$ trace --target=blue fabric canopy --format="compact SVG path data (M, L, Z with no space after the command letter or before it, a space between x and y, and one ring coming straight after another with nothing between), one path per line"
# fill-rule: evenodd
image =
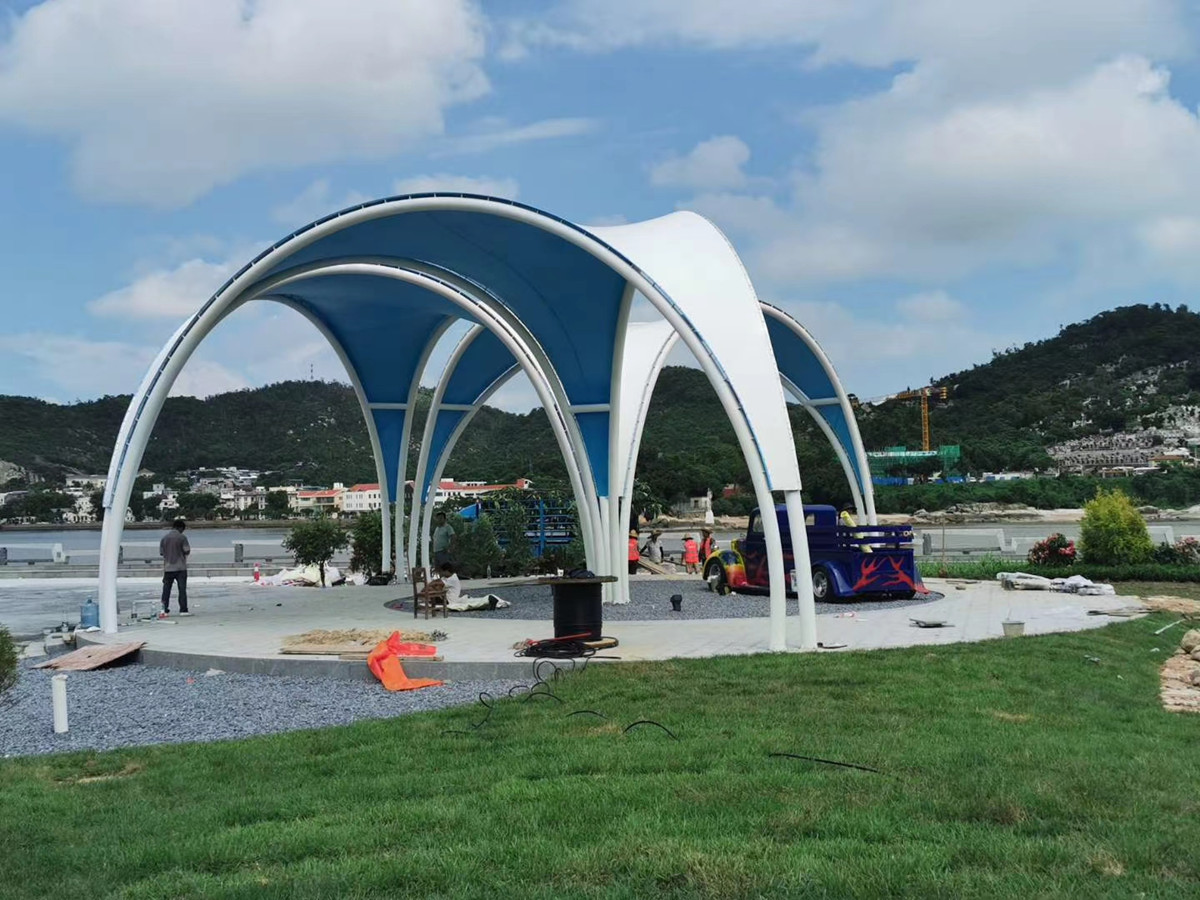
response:
M608 404L611 387L612 355L625 279L582 249L542 229L491 214L446 210L412 212L364 221L325 236L298 250L267 273L268 277L306 265L335 262L406 260L436 267L470 282L482 294L485 290L513 311L535 337L559 376L571 405ZM425 346L447 315L471 319L469 314L429 290L379 275L312 275L286 285L279 293L317 319L341 345L370 403L403 403ZM446 396L446 403L469 404L515 361L499 341L490 334L477 340L469 364L458 367ZM608 466L607 413L592 414L579 419L598 495L607 494ZM403 413L393 410L375 416L393 497ZM440 451L457 421L450 416L436 425ZM395 247L397 256L388 258L386 249Z
M766 322L780 374L793 383L808 399L816 401L837 398L837 390L820 360L806 343L783 322L771 316L765 316ZM849 460L861 490L869 490L870 473L861 470L849 424L842 408L836 402L812 407L813 412L822 418L829 427Z

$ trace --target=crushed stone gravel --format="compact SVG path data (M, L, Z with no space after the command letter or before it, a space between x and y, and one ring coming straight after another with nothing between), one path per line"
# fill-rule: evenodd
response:
M296 730L348 724L364 719L380 719L475 702L482 690L500 697L520 681L458 682L406 692L389 693L375 682L237 674L216 675L135 664L93 671L68 673L68 733L54 734L52 723L50 670L37 670L24 663L18 684L0 703L0 758L83 750L101 750L153 744L218 741Z
M629 604L608 604L603 607L603 618L609 621L768 617L770 600L766 595L732 594L721 596L709 590L707 583L697 577L689 580L662 579L630 581L631 598ZM552 591L549 586L518 586L498 585L489 590L512 604L506 608L459 613L452 615L525 620L553 619ZM933 593L908 600L897 600L839 603L816 603L817 614L834 614L849 611L861 612L918 605L942 598L942 594ZM676 593L683 597L680 612L673 612L669 598ZM787 601L789 616L798 613L798 601L794 598ZM474 588L467 591L470 596L486 596L488 588Z

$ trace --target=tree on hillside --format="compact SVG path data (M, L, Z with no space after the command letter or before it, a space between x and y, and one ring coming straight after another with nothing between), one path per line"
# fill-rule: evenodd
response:
M283 548L294 554L298 565L317 565L319 570L321 585L325 587L325 565L337 551L345 547L349 541L349 536L334 520L327 518L318 518L297 523L282 542Z
M265 510L268 518L275 519L283 519L288 517L290 509L289 499L288 495L285 491L277 490L267 491L266 505Z
M91 492L88 497L90 505L90 510L96 522L102 522L104 517L104 507L103 505L104 489L98 489ZM133 506L131 497L130 508Z
M1104 565L1125 565L1149 562L1155 548L1142 517L1126 494L1119 490L1106 491L1100 490L1094 499L1087 503L1081 525L1080 549L1085 563Z
M382 513L378 511L371 511L358 516L350 530L352 553L350 560L350 569L370 577L380 573L383 554L382 535Z

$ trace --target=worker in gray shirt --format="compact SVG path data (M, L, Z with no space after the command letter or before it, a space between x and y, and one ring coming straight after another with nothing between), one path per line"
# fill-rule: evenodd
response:
M451 562L456 536L454 529L447 522L445 513L439 510L434 517L434 528L432 532L432 552L434 566L440 566Z
M159 551L163 559L163 573L162 610L159 615L160 620L168 618L172 582L178 584L179 616L189 616L187 597L187 558L190 553L190 545L183 533L187 525L183 519L176 519L171 530L160 539Z

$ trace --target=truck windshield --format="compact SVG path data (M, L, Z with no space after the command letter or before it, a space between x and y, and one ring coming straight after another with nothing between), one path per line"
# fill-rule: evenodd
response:
M748 536L753 535L761 535L762 532L760 515L756 512L751 515L748 528Z

